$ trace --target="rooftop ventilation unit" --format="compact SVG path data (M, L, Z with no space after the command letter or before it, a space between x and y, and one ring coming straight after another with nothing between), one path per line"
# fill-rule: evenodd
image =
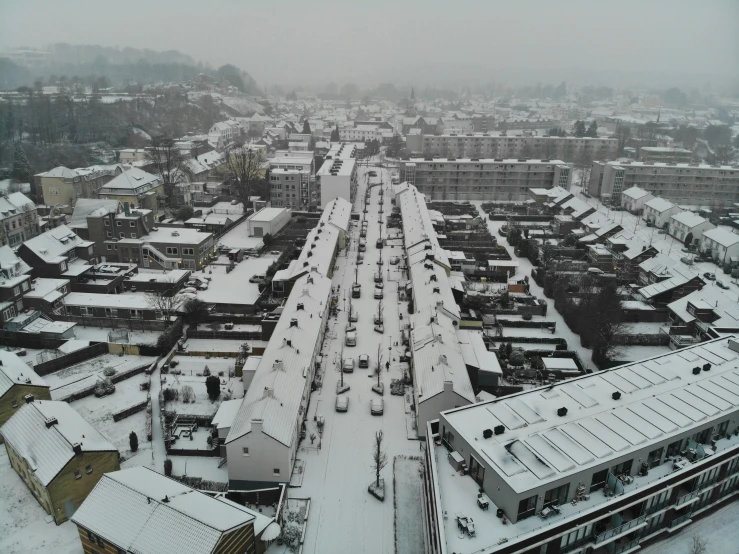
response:
M620 392L617 391L612 393L612 399L615 400L619 400L621 397L621 392Z
M487 429L483 430L483 438L487 439L492 437L493 433L494 432L490 429Z
M304 303L298 303L297 306L297 310L304 310Z
M692 371L694 375L698 375L701 373L701 369L699 366L695 366Z
M498 425L494 427L494 434L496 435L500 435L504 433L505 429L504 425Z
M294 318L290 320L290 327L298 327L298 320Z
M58 419L55 417L50 417L45 420L45 424L47 428L51 428L54 425L58 423Z
M710 371L711 367L711 363L707 363L703 365L703 371Z
M557 409L557 414L559 417L563 417L567 415L568 411L569 410L565 407L564 407Z
M433 293L435 293L439 294L440 292L440 288L438 287L434 287L433 289Z
M34 395L32 394L28 394L24 396L24 399L26 403L30 403L34 402Z

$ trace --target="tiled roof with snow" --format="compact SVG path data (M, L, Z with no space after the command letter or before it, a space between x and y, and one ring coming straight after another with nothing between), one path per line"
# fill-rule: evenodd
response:
M72 170L63 166L59 166L52 169L43 174L44 177L56 178L71 179L75 178L78 175Z
M735 412L739 401L739 372L736 368L737 352L729 348L729 339L718 339L640 361L497 399L443 412L442 417L447 428L471 446L477 458L487 460L495 473L519 494L568 478L581 472L591 474L593 469L628 459L637 451L648 451L651 445L664 442L672 436L687 436ZM504 433L485 438L482 431L503 425ZM693 368L710 364L710 370L693 375ZM559 408L567 408L567 413L558 416ZM619 399L613 398L612 392L620 392Z
M73 228L87 228L87 216L103 216L109 214L115 214L119 210L120 202L115 199L102 199L80 198L75 204L73 213L70 219L69 226Z
M32 468L36 477L43 486L47 486L75 455L73 445L80 444L82 452L117 451L116 447L86 421L67 402L46 401L36 400L23 406L5 423L1 431L5 440ZM55 418L57 422L47 427L46 421Z
M703 237L717 243L722 246L726 247L731 246L739 242L739 234L725 228L715 228L704 232Z
M648 300L658 295L681 286L695 278L699 278L697 274L682 269L677 267L672 267L670 270L671 277L662 281L645 286L638 290L639 295Z
M145 467L135 467L128 469L104 474L72 519L75 523L108 541L123 550L140 554L181 554L189 552L212 552L224 534L242 527L263 517L242 506L223 498L215 498L195 490Z
M689 303L695 305L699 304L712 310L716 318L708 323L713 328L728 328L735 329L739 328L739 303L731 296L727 294L724 290L717 287L707 286L700 290L695 291L667 305L669 310L676 314L685 323L690 323L697 318L688 312L687 308Z
M663 198L659 197L655 197L647 202L644 206L654 210L658 213L661 213L670 209L676 207L673 203Z
M23 245L35 253L38 257L47 262L50 262L61 256L66 256L66 253L78 246L82 245L86 242L73 232L70 228L65 225L61 225L57 227L30 239L26 240Z
M338 197L326 204L321 219L333 225L343 232L348 232L350 223L352 207L351 203L345 199Z
M414 185L406 184L408 186L396 189L396 202L400 208L403 221L404 243L410 266L426 259L426 254L432 254L435 262L447 269L451 266L444 250L440 247L429 211L423 194L419 193Z
M312 272L297 280L288 298L255 374L229 432L226 442L231 442L250 432L253 419L261 419L263 433L289 447L295 439L302 397L307 385L306 380L312 379L312 356L321 335L322 316L328 305L331 291L331 280L316 272Z
M637 186L634 186L627 189L622 192L622 196L625 196L632 199L637 200L651 194L647 191Z
M688 211L683 211L685 212L680 212L671 216L671 220L673 220L677 222L687 226L688 228L692 228L702 224L706 222L707 220L701 216L695 213Z
M134 167L122 173L101 187L101 192L114 194L117 190L128 190L133 193L137 193L142 189L150 189L159 185L161 180L158 176Z
M45 381L30 367L14 353L4 350L0 350L0 398L15 385L48 387Z

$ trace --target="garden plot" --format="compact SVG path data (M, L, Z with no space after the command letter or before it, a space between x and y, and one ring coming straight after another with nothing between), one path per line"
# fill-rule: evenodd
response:
M182 415L189 415L210 417L214 415L223 400L243 397L243 383L239 378L219 377L221 384L221 394L215 401L211 401L207 394L206 383L207 376L187 375L174 375L170 374L162 377L167 380L162 384L163 389L177 389L177 398L166 402L166 410Z
M71 406L90 424L112 442L125 457L130 457L129 432L135 431L139 440L139 450L145 448L148 443L146 439L146 410L141 411L117 422L113 421L113 414L140 403L146 401L148 392L140 388L141 383L148 380L148 376L140 374L115 384L115 393L101 398L91 395L72 402Z
M65 397L75 392L94 385L99 380L103 378L103 371L107 368L112 368L116 370L116 374L121 374L139 367L147 366L154 362L156 358L142 356L105 354L98 357L44 376L44 378L51 389L52 400Z
M418 509L422 502L421 494L422 466L420 460L398 456L394 460L394 500L395 522L395 554L413 554L424 551L424 544L422 512Z
M79 325L75 327L75 338L82 340L86 340L100 342L108 342L109 338L109 333L112 329L108 328L92 327L85 327ZM156 344L157 340L161 333L156 331L134 331L128 330L129 336L128 344L147 344L152 345ZM119 330L125 330L123 327Z
M223 376L227 377L234 369L236 358L207 358L199 356L177 356L172 360L177 362L177 366L169 370L173 373L179 370L183 376L197 376L197 374L202 374L207 366L211 374L218 375L223 371Z

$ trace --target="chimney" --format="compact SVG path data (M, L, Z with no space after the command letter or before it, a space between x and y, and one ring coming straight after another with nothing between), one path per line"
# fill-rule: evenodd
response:
M161 501L164 503L169 503L169 499L167 495L165 495L164 499Z
M24 396L24 399L27 404L34 402L34 395L32 394L28 394Z
M443 385L444 389L444 392L453 392L454 389L452 381L444 381Z
M304 303L298 303L297 306L297 310L304 310Z
M82 455L82 445L79 443L74 443L72 446L75 455L80 456Z
M54 425L58 423L58 421L56 417L50 417L45 420L45 424L47 428L51 428Z
M128 202L124 202L123 204L124 210L125 215L128 216L130 215L130 206Z
M272 388L266 387L265 386L263 393L263 398L274 398L274 392Z
M298 319L294 318L292 318L290 322L290 327L298 327Z

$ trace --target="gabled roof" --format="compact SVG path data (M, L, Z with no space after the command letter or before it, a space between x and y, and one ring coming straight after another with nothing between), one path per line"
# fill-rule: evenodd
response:
M225 533L238 529L252 522L257 526L257 520L273 521L222 497L212 497L182 484L145 467L134 467L129 469L104 474L72 519L77 524L126 551L141 554L181 554L190 552L211 553ZM267 525L261 524L260 531Z
M65 225L61 225L33 238L27 240L22 244L43 260L47 262L52 262L61 256L65 256L67 252L78 246L82 245L86 242L73 232L70 228Z
M79 198L75 204L73 213L70 220L69 226L73 228L88 228L87 219L88 216L99 217L109 214L116 214L120 206L120 201L113 199L97 199Z
M348 232L350 223L352 206L350 202L343 198L337 197L326 205L321 220L330 223L342 231Z
M36 400L23 406L5 423L1 431L5 440L21 457L25 459L33 470L36 477L43 486L47 486L75 455L72 445L79 444L83 452L97 452L106 451L117 452L116 447L86 421L66 402L46 401ZM46 422L54 417L58 422L47 427Z
M647 191L637 186L634 186L627 189L622 192L622 196L625 196L632 199L637 200L652 194Z
M717 318L709 323L712 328L730 328L735 329L739 328L739 304L732 296L728 295L721 289L717 287L707 286L700 290L697 290L667 305L669 310L676 314L684 323L689 323L697 319L687 311L688 303L698 306L711 309Z
M700 279L700 277L694 273L685 271L676 267L672 267L670 271L672 276L665 280L642 287L638 291L639 295L648 300L658 295L682 286L695 278Z
M731 246L739 242L739 235L725 228L713 228L703 233L703 237L718 243L720 245L726 247Z
M30 367L14 353L3 350L0 350L0 398L15 385L48 387L45 381Z
M57 167L52 169L43 174L44 177L72 179L76 177L76 173L72 170L66 167L62 166Z
M151 188L157 186L160 182L160 178L156 175L147 172L135 167L125 171L101 187L101 192L106 192L111 193L115 190L127 189L133 192L143 187Z
M655 210L657 213L661 213L670 209L676 207L673 203L663 198L659 197L655 197L647 202L644 206Z
M670 219L687 226L689 228L693 228L708 221L701 216L692 212L687 211L683 211L672 215Z
M331 280L314 271L296 280L272 335L230 430L226 442L229 443L252 431L252 420L261 420L263 433L286 446L290 446L295 434L302 397L306 387L306 380L312 377L311 356L321 335L321 325L323 314L327 308L331 291Z

